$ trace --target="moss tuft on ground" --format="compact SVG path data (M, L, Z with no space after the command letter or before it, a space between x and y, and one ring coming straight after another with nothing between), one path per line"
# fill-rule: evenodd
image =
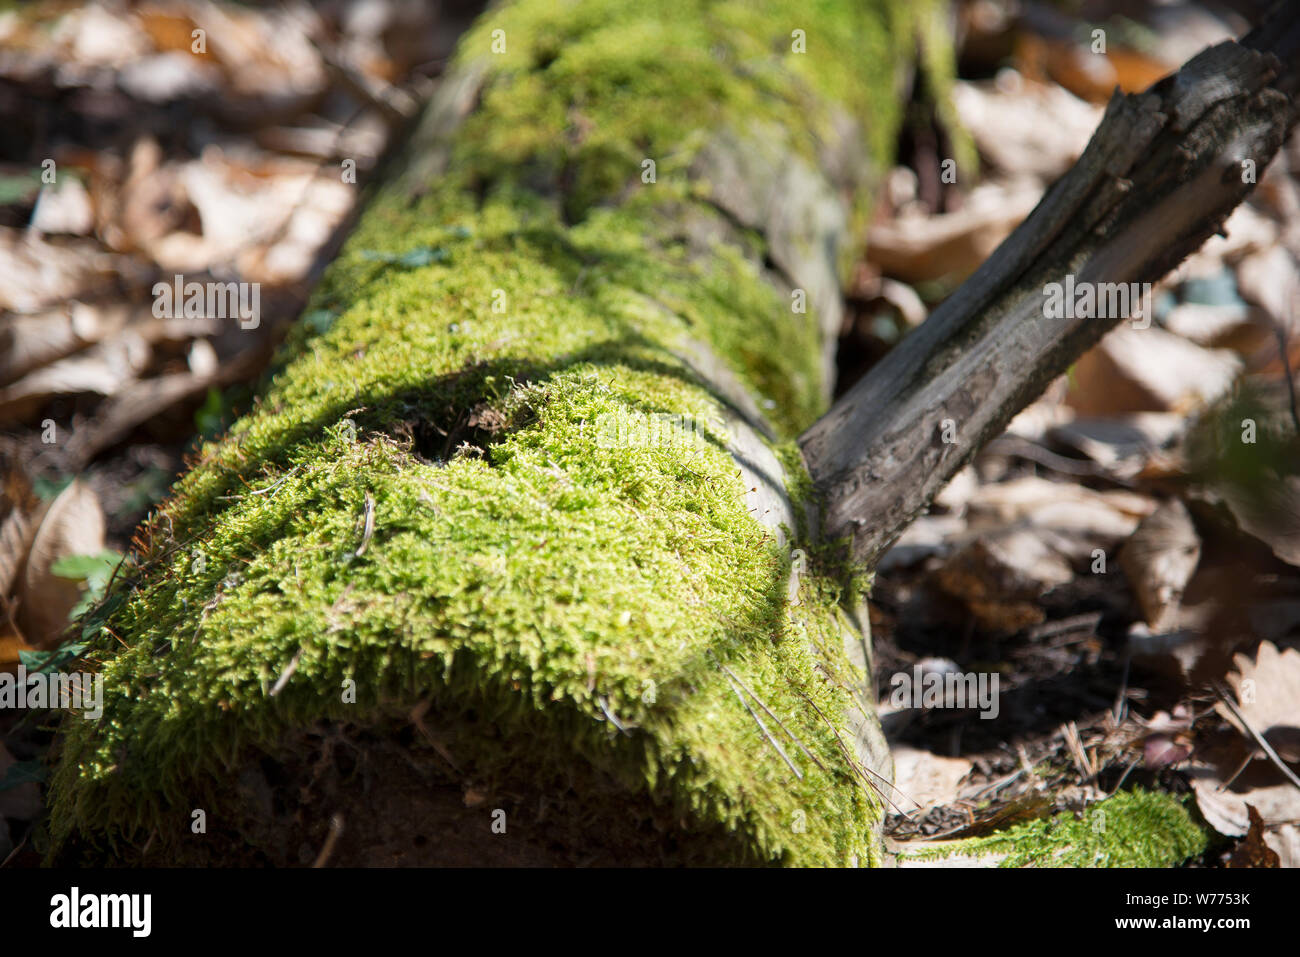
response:
M1050 818L1033 820L981 838L944 842L934 849L921 844L910 847L901 855L904 860L929 861L956 855L969 860L996 858L1000 867L1174 867L1206 851L1207 834L1195 821L1184 800L1166 793L1136 790L1120 793L1086 808L1079 816L1062 812Z

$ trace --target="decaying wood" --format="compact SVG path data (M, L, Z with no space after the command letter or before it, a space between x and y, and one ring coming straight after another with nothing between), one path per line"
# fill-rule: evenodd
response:
M851 535L854 557L871 566L950 478L1056 377L1119 322L1130 318L1140 329L1151 317L1137 314L1047 319L1044 309L1048 284L1153 283L1209 239L1250 191L1296 121L1297 51L1300 47L1300 11L1292 4L1279 6L1264 24L1241 42L1226 42L1200 53L1176 73L1139 95L1116 95L1085 153L983 267L801 437L800 443L813 480L827 498L822 530L830 539Z

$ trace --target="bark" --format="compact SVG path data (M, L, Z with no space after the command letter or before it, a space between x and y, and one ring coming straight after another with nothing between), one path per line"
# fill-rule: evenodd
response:
M1227 42L1204 52L1141 95L1115 95L1095 136L1076 165L1050 189L1033 213L977 272L799 439L806 464L827 501L823 529L830 538L851 537L854 557L870 566L970 458L1069 365L1119 322L1150 323L1150 317L1104 309L1103 314L1051 319L1045 313L1049 284L1153 283L1211 237L1252 189L1296 121L1297 7L1280 5L1263 25L1240 43Z

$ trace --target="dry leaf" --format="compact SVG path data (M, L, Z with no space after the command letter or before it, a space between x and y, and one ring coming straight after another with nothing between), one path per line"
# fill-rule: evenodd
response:
M908 214L870 228L867 258L888 275L910 282L938 279L949 276L964 278L983 262L1036 205L1043 192L1036 180L1014 184L985 183L973 190L961 210L943 215Z
M1130 479L1139 474L1154 454L1173 445L1186 429L1186 417L1172 413L1141 412L1132 414L1100 418L1080 418L1051 428L1048 434L1054 442L1083 454L1106 469L1110 474L1122 479Z
M1175 499L1165 503L1140 523L1137 529L1124 545L1119 556L1119 562L1143 612L1145 620L1154 632L1162 632L1172 626L1180 605L1183 593L1199 562L1201 550L1201 543L1186 507L1181 501Z
M1250 307L1244 303L1228 304L1210 304L1186 301L1173 307L1164 320L1164 327L1174 334L1202 346L1211 347L1224 344L1232 337L1240 335L1252 322L1252 313Z
M892 749L895 771L895 789L923 809L951 804L957 800L960 782L971 772L973 765L969 759L938 756L928 751L904 746Z
M964 126L970 133L981 154L1006 173L1034 175L1045 182L1055 181L1078 159L1100 122L1103 110L1080 99L1059 86L1026 80L1014 70L1000 71L996 80L975 82L958 81L952 88L953 102Z
M0 523L0 597L7 598L17 578L28 551L32 538L35 533L35 525L21 508L14 507Z
M1245 837L1238 843L1226 865L1231 868L1279 868L1279 857L1267 844L1264 839L1264 826L1259 813L1254 807L1248 804L1249 829Z
M0 385L8 384L34 369L69 355L91 344L109 337L125 325L129 310L123 306L99 307L74 301L36 314L9 317L0 328Z
M1009 528L985 535L955 552L937 572L936 581L945 592L963 601L986 630L1009 633L1042 621L1045 615L1038 601L1047 590L1073 580L1074 574L1068 559L1047 544L1036 530Z
M1265 476L1264 481L1268 483L1262 494L1254 487L1224 481L1216 485L1211 491L1216 493L1242 531L1264 543L1281 560L1295 567L1300 567L1300 476L1284 475L1278 479Z
M1249 828L1249 818L1245 802L1240 795L1222 788L1222 783L1216 775L1206 769L1195 769L1189 773L1198 808L1208 824L1221 834L1231 837L1245 836Z
M1254 660L1243 654L1234 655L1235 670L1229 673L1227 680L1235 693L1239 708L1247 721L1265 738L1283 760L1289 763L1300 762L1300 652L1291 647L1281 653L1271 642L1263 641L1259 646ZM1248 734L1227 706L1220 702L1215 707L1222 717L1244 734Z
M88 235L94 227L94 212L89 193L78 179L68 176L57 186L47 186L41 190L30 223L30 228L42 234Z
M28 313L86 295L100 285L110 270L110 259L92 240L72 240L58 243L48 242L37 233L0 227L0 309Z
M1294 307L1300 295L1300 271L1291 253L1279 246L1273 246L1242 261L1237 270L1237 278L1239 289L1243 298L1265 309L1275 321L1288 325L1294 321Z
M60 395L90 393L111 396L127 388L147 366L151 353L150 345L133 329L127 328L119 335L82 352L47 365L30 373L14 383L0 390L0 424L19 422L50 399Z
M1278 866L1282 868L1300 868L1300 828L1291 823L1265 833L1264 842L1278 855L1279 861Z
M1230 787L1225 787L1219 770L1201 765L1185 769L1202 815L1214 829L1225 836L1238 837L1246 834L1250 825L1247 802L1258 811L1266 827L1273 827L1300 819L1300 790L1289 782L1264 786L1243 786L1239 780ZM1270 780L1278 780L1275 774Z
M78 582L57 576L51 568L59 559L71 556L97 554L104 551L105 519L97 497L87 485L75 479L50 505L41 520L31 546L18 598L17 616L19 628L28 641L37 648L48 649L57 644L68 624L69 614L80 598L82 588Z
M1185 679L1192 675L1201 661L1212 649L1213 643L1205 633L1206 618L1211 606L1207 604L1194 609L1176 608L1173 619L1167 630L1154 633L1142 622L1132 623L1127 634L1127 650L1132 657L1143 659L1146 666L1180 679Z
M1227 350L1208 350L1155 326L1137 330L1125 321L1075 363L1067 402L1082 415L1101 416L1144 411L1186 411L1213 402L1227 393L1235 381L1242 367L1241 359Z

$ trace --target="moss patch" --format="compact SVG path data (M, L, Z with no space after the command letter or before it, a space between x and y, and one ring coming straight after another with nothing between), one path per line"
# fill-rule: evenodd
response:
M842 654L839 577L813 568L802 577L800 605L786 606L787 553L748 511L720 422L722 401L678 356L691 339L723 356L787 441L819 412L819 336L813 319L794 314L761 272L762 236L742 236L694 193L685 169L706 132L737 117L761 116L788 131L791 147L812 156L835 102L868 119L865 148L880 158L896 121L892 84L911 45L909 4L682 3L675 16L626 0L579 3L522 2L497 10L463 40L461 61L490 58L481 104L462 129L448 175L418 195L381 189L285 348L284 365L254 411L209 446L146 531L146 544L85 627L106 688L102 720L66 722L52 788L55 852L73 842L86 857L126 852L152 837L174 849L189 840L190 809L234 813L231 773L322 721L389 729L425 700L432 725L462 728L455 781L498 794L538 788L554 808L599 815L577 781L599 778L603 789L661 809L687 833L722 834L706 856L719 862L873 863L877 804L845 757L840 726L857 675ZM641 446L603 442L610 422L659 414L700 423L697 440ZM791 30L807 30L809 54L790 54ZM658 157L657 183L641 183L642 157ZM629 813L626 798L608 797L605 820ZM699 223L720 237L701 255ZM505 30L506 53L492 55L493 30Z
M983 838L943 843L942 849L908 851L903 858L923 861L954 855L975 858L1004 855L999 867L1174 867L1203 852L1208 844L1205 832L1197 825L1183 800L1165 793L1138 790L1121 793L1086 808L1080 817L1067 813L1032 821Z

